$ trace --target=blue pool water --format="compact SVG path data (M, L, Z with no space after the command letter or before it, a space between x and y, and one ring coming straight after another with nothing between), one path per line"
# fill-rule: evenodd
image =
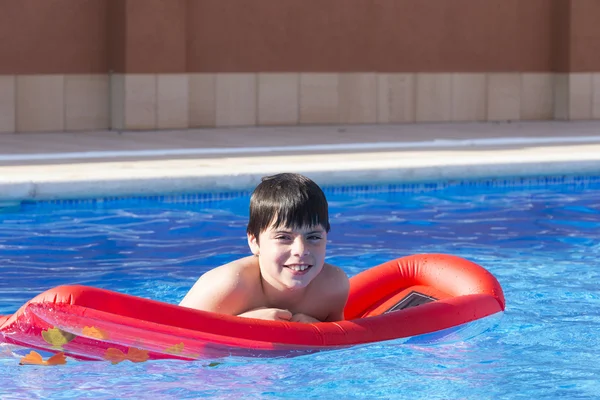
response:
M138 364L70 361L61 367L17 366L23 350L0 347L0 399L66 398L112 399L117 398L417 398L436 399L597 398L600 394L600 364L597 360L600 337L600 177L562 178L470 182L327 189L332 223L327 260L342 267L350 276L389 259L415 253L438 252L460 255L483 265L497 277L505 290L507 311L494 328L470 338L428 346L389 342L286 359L226 359L216 366L206 362L156 361ZM196 195L187 197L27 204L4 208L0 213L0 314L11 313L33 296L56 285L72 283L91 285L174 303L179 301L201 273L215 266L248 254L245 234L248 200L247 193L223 195Z

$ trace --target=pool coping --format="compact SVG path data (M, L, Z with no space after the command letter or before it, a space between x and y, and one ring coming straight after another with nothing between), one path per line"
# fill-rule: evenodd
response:
M11 152L0 155L0 200L3 204L26 201L139 196L251 190L263 176L284 171L303 173L325 186L427 182L472 179L600 174L600 120L582 123L552 122L508 125L480 124L446 124L358 127L348 128L353 140L343 136L327 136L327 132L340 132L336 127L288 127L287 136L281 138L281 128L209 131L217 147L202 146L202 139L195 131L175 132L189 147L161 146L172 132L133 133L137 148L126 151L96 151L106 149L110 135L99 134L93 138L96 148L89 150L86 144L78 146L78 151L18 151L20 144L23 149L45 136L15 136L9 139L18 145ZM76 135L70 133L51 136L49 141L88 140L83 132ZM303 144L298 135L308 135L312 139ZM118 146L120 141L109 145Z
M600 144L501 149L405 151L354 153L287 155L250 157L224 157L204 159L179 159L97 162L74 164L0 166L0 201L11 202L40 200L131 196L248 190L254 187L262 176L285 171L304 173L321 185L384 184L384 183L438 181L442 180L563 175L588 175L600 173Z

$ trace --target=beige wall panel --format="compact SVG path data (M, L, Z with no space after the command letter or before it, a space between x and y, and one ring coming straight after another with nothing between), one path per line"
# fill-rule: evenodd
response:
M378 74L378 123L409 123L415 121L415 74L409 73L400 73L396 74Z
M59 131L63 131L65 127L65 112L64 108L65 100L65 80L64 75L25 75L17 77L17 131L22 132Z
M482 73L454 73L452 76L452 121L484 121L486 117L487 88L486 75Z
M16 76L5 75L0 77L0 133L10 133L16 131Z
M253 73L222 73L217 75L216 80L216 126L251 126L256 125L257 117L257 75Z
M339 75L336 73L302 73L300 76L300 122L304 124L331 124L339 123L339 95L338 91L339 85Z
M338 90L340 123L345 124L373 124L377 122L377 77L375 73L344 73L339 75L339 85Z
M592 82L593 73L571 73L569 76L569 118L572 120L588 120L592 118L593 90Z
M157 78L155 74L126 74L125 80L124 129L141 130L157 128Z
M592 80L593 89L592 110L592 119L600 119L600 73L593 73Z
M521 77L521 120L549 120L553 119L554 113L554 76L550 73L523 73Z
M124 129L125 117L125 76L122 74L111 74L110 79L110 129L116 130L120 130Z
M417 73L416 78L416 122L438 122L451 121L452 117L452 74L448 73Z
M157 95L158 99L157 120L157 127L160 129L181 129L188 128L189 124L189 83L187 74L161 74L157 76Z
M519 73L489 73L487 79L487 120L492 121L504 121L511 120L515 121L520 119L521 85L521 78Z
M553 91L554 95L554 103L553 107L554 111L553 117L557 120L567 120L570 118L569 95L569 73L558 73L554 75L554 87Z
M110 84L108 75L66 75L65 80L65 123L67 131L92 130L104 130L109 128L109 106Z
M216 74L204 73L189 74L189 123L190 127L216 127Z
M297 125L299 122L299 73L260 73L258 76L258 125Z

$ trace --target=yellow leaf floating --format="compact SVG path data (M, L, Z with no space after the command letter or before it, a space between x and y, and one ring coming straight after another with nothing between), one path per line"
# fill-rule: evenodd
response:
M105 331L99 328L85 326L82 332L83 336L89 337L102 340L107 339L109 338L109 334Z
M45 361L43 359L41 355L35 351L31 351L28 355L24 356L20 361L19 365L41 365L45 366L62 365L66 364L66 358L63 352L59 353L52 356Z
M117 364L123 361L128 360L135 363L143 362L147 361L149 357L147 352L148 351L134 348L129 348L126 356L121 350L114 348L108 348L105 354L104 358L109 361L113 364Z
M63 331L57 328L52 328L47 330L42 331L41 335L46 342L50 344L55 348L60 349L66 344L72 341L77 336L67 332Z
M181 354L184 349L184 344L183 342L179 342L181 343L172 346L166 349L165 352L171 354Z

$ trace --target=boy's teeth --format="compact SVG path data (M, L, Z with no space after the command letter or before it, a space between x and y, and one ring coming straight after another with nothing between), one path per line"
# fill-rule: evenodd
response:
M306 270L309 266L307 265L290 265L289 268L296 271L302 271Z

